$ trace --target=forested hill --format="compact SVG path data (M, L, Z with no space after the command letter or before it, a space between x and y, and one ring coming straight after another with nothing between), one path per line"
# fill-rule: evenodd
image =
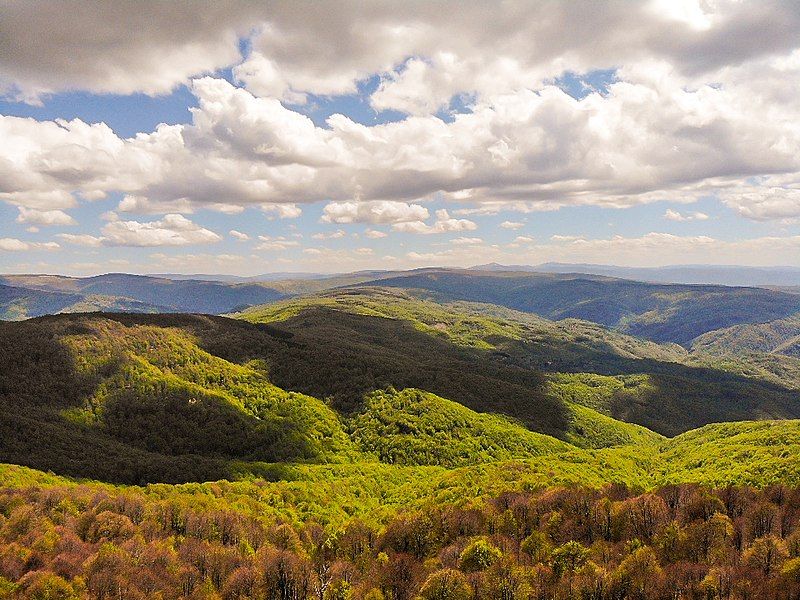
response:
M467 599L475 585L484 598L529 596L568 598L604 590L605 598L672 598L677 590L712 599L721 585L735 585L756 597L786 598L782 590L800 590L800 494L800 439L797 382L746 372L754 363L641 339L574 318L556 321L494 305L464 302L436 303L409 290L367 287L332 291L254 308L231 317L178 314L62 314L0 325L0 598L180 598Z
M797 391L773 382L736 373L711 364L693 366L694 357L676 345L659 345L577 320L552 321L503 308L465 303L439 305L393 288L335 291L249 310L238 319L191 315L74 314L0 324L0 460L58 472L123 482L200 480L236 477L239 472L264 473L264 463L356 463L364 461L445 466L537 457L572 450L647 445L707 423L736 420L800 417Z
M81 278L37 275L14 275L0 276L0 318L9 320L65 312L100 310L119 312L190 312L218 314L282 298L286 295L268 284L252 283L227 283L214 281L180 280L124 274L110 274L93 277Z
M657 284L593 275L425 268L404 272L364 272L304 279L233 282L113 274L82 278L36 275L10 275L0 277L0 303L0 319L13 320L56 313L99 310L121 312L190 312L221 314L287 298L356 286L376 285L427 291L432 298L444 301L460 300L489 303L554 319L576 318L612 327L622 332L661 342L675 342L689 348L695 338L712 331L739 325L760 324L789 317L800 311L800 295L771 289L701 285Z
M582 274L558 274L460 271L443 270L388 278L379 281L381 286L428 290L439 300L463 300L496 304L554 319L577 318L616 328L623 332L661 342L673 342L688 346L693 339L709 331L745 323L762 323L786 317L800 311L800 295L760 288L693 285L657 284Z

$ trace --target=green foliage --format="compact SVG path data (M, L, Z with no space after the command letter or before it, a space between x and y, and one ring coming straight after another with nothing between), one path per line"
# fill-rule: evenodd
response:
M684 434L666 442L661 450L665 480L673 482L696 482L712 485L722 485L727 482L762 486L772 484L800 485L800 420L729 423L714 424Z
M712 360L702 362L673 345L664 346L616 333L600 326L571 319L553 322L498 307L465 303L442 305L415 297L411 290L395 291L379 288L355 288L248 310L239 317L269 324L290 335L299 346L293 348L291 361L278 356L271 359L271 375L276 384L318 397L332 397L337 407L356 411L364 394L388 386L421 388L481 412L502 413L520 420L526 427L587 447L614 445L637 439L647 432L611 428L611 423L574 409L569 403L583 405L615 419L640 425L664 435L675 435L710 422L761 418L765 415L788 418L800 417L797 393L773 380L760 380ZM314 369L303 366L313 356ZM545 380L543 373L557 374Z
M348 460L360 456L344 431L338 415L317 399L279 389L270 383L261 363L234 364L200 349L190 331L135 322L128 325L105 317L67 316L0 326L0 360L6 368L0 374L0 429L3 433L0 454L4 460L76 475L124 482L205 480L232 477L229 461L315 461ZM196 325L220 323L199 317L188 319Z
M408 389L399 392L392 390L373 392L366 397L363 410L348 420L347 426L353 439L364 452L376 454L382 462L407 465L424 464L452 467L513 458L525 458L567 451L573 447L550 437L532 432L502 416L476 413L458 404L418 390Z
M554 572L559 576L566 574L573 574L584 566L590 554L589 548L584 547L579 541L572 540L554 549L551 554L551 558Z
M577 318L617 328L628 333L661 342L674 342L688 346L693 339L707 332L742 323L759 323L789 316L800 310L800 296L766 289L701 285L656 284L586 275L566 275L533 273L433 271L419 274L407 274L381 280L379 285L411 289L423 289L433 293L438 300L464 300L496 304L554 319Z
M428 577L420 590L420 597L424 600L469 600L472 596L472 589L464 575L455 569L444 569L433 573Z
M501 559L503 555L501 550L490 543L484 538L479 538L468 545L462 552L459 558L459 568L466 573L471 573L486 570Z

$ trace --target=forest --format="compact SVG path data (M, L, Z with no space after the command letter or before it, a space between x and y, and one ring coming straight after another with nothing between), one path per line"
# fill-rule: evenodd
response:
M778 485L757 490L739 485L716 489L689 484L667 486L644 493L619 485L510 491L462 505L436 504L412 511L400 511L379 529L355 517L332 529L311 519L299 524L263 517L257 503L242 504L226 501L221 483L204 498L85 486L37 486L0 491L0 598L95 599L196 598L235 600L270 598L285 600L321 599L467 600L579 598L600 600L697 598L797 598L800 593L800 490Z
M501 306L431 297L429 291L363 286L323 291L222 316L187 314L73 313L0 324L0 598L75 599L170 598L440 600L457 599L800 598L800 378L790 350L793 320L739 326L700 336L695 344L658 343L577 318L553 320Z

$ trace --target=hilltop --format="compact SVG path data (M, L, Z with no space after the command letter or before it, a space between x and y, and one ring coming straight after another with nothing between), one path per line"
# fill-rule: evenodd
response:
M64 474L130 483L193 481L239 477L246 473L274 478L275 463L316 465L374 463L454 467L516 459L550 461L565 454L595 460L581 453L596 449L655 448L664 438L716 421L800 417L796 391L765 379L733 373L711 364L695 367L694 357L678 345L661 345L578 320L553 321L499 307L466 303L438 304L395 288L344 289L251 309L232 318L194 315L71 314L0 324L1 460Z

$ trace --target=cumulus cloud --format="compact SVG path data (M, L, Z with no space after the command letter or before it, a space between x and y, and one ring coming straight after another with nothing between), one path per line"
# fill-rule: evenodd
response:
M89 247L112 246L146 247L167 246L179 246L214 243L223 239L219 235L200 226L179 214L167 214L160 220L148 222L113 220L104 225L101 231L103 236L94 236L87 234L59 234L60 238L71 244Z
M55 250L59 249L59 245L54 242L29 242L13 238L0 238L0 251L9 252L22 252L36 250Z
M524 222L509 221L505 221L501 223L500 227L511 230L516 230L524 227Z
M255 248L256 250L283 251L300 245L298 241L289 239L284 236L273 237L269 236L259 236L260 243Z
M347 201L343 202L331 202L324 207L322 221L336 223L355 223L390 224L423 220L429 218L429 211L421 205L395 201Z
M18 216L16 221L20 223L26 223L44 226L65 225L76 225L77 223L72 217L63 211L59 210L40 210L20 206Z
M379 239L384 238L388 236L388 234L379 230L367 229L364 234L367 238L372 239Z
M710 217L706 214L701 212L683 213L671 209L667 209L662 217L665 219L678 222L697 221L701 221L708 220Z
M75 205L75 194L97 196L116 190L128 193L119 209L134 212L178 211L185 214L201 206L217 210L239 210L246 205L273 206L277 216L296 216L300 204L331 198L323 212L323 222L386 224L426 220L429 211L413 200L442 192L470 191L459 196L480 215L503 210L550 210L567 204L621 207L673 198L689 201L736 186L741 177L800 170L795 149L800 142L800 112L795 103L776 104L748 93L742 85L687 87L668 70L656 65L646 72L632 71L627 80L611 84L606 94L594 93L579 101L553 86L520 90L480 102L448 124L432 115L369 127L337 114L329 119L329 129L315 127L311 120L271 99L258 98L222 80L205 78L192 84L199 103L190 126L161 126L154 132L123 141L105 126L72 122L41 122L0 116L0 133L7 131L14 143L0 148L0 200L40 210L60 210ZM757 113L771 114L769 119L755 119ZM791 73L800 82L800 65Z
M253 269L257 257L222 253L191 253L181 252L175 255L159 252L149 255L150 259L163 270L168 268L170 272L187 273L207 272L209 268L221 269L228 273L232 268L241 269Z
M472 237L464 237L460 237L454 238L450 240L450 243L456 245L473 245L482 244L483 242L482 238Z
M229 235L238 241L248 241L251 237L245 233L241 232L237 230L230 230Z
M790 219L800 217L800 188L771 186L767 183L763 186L748 186L728 191L722 195L723 202L740 215L752 219L762 221L777 219Z
M292 202L291 204L262 204L260 208L264 212L271 216L273 215L283 219L291 219L298 218L302 213L302 209Z
M98 247L103 246L104 238L87 234L58 234L58 237L68 243L74 245L88 247Z
M23 100L37 101L43 94L78 89L102 93L130 94L136 92L151 94L166 93L193 75L213 71L239 60L238 35L245 33L253 17L243 3L232 10L228 4L207 2L194 6L181 2L169 3L145 0L131 4L123 2L88 3L77 1L55 3L36 0L22 3L5 3L0 10L0 39L5 39L7 50L0 54L0 82L6 81L7 93Z
M167 214L160 220L149 222L127 221L119 220L108 223L101 229L104 236L103 243L107 245L144 247L159 246L178 246L214 243L222 239L219 235L194 223L180 214Z
M312 238L317 240L334 239L340 239L346 237L346 232L340 229L332 232L321 232L311 235Z
M392 226L394 230L409 233L426 235L460 231L469 231L477 229L477 224L470 220L451 218L446 209L436 210L436 221L432 224L428 224L423 221L413 221L396 223Z
M621 208L654 201L687 202L715 195L744 219L767 220L800 218L800 110L795 93L800 81L800 14L794 2L616 1L592 4L511 2L492 10L491 20L484 5L377 2L319 2L313 11L292 2L265 7L249 2L185 4L90 4L66 0L58 5L38 1L0 5L0 36L10 51L0 53L0 93L30 101L45 100L48 93L74 89L103 93L164 93L185 82L197 101L189 124L164 125L124 140L105 124L71 120L40 121L0 115L0 200L19 209L19 222L33 226L72 224L66 209L120 193L119 213L166 215L152 221L115 219L102 228L101 235L80 234L61 240L84 245L180 245L218 241L218 234L175 218L204 209L233 214L254 206L277 218L297 218L306 204L324 201L323 223L385 225L402 232L428 234L475 230L473 220L436 215L434 222L422 199L442 199L455 217L545 210L588 205ZM295 106L319 96L359 92L359 83L377 75L378 87L366 101L376 110L398 110L408 117L372 126L335 113L320 127ZM664 219L701 221L704 214L668 209ZM567 70L583 90L578 98L564 91L562 79ZM213 74L221 67L232 67L238 86ZM508 219L500 228L516 231L523 223ZM96 30L105 33L97 44L75 43L95 38ZM374 240L384 232L368 230L365 236ZM597 69L612 69L596 83ZM551 240L561 246L579 240Z

